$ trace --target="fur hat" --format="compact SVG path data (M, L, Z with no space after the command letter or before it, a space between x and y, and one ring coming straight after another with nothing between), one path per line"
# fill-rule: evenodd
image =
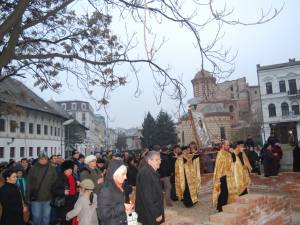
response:
M71 160L68 160L64 161L61 165L61 171L64 172L65 170L72 169L73 171L74 167L74 162Z
M90 155L86 157L84 161L85 164L87 164L93 161L94 159L96 161L97 160L96 156L92 155Z

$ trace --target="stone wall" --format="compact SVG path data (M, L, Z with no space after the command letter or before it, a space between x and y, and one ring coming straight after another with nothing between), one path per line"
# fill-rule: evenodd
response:
M215 214L210 216L210 222L215 223L222 225L262 225L286 225L291 224L292 220L292 209L290 199L283 195L259 194L248 194L238 198L235 203L230 204L223 207L223 212Z

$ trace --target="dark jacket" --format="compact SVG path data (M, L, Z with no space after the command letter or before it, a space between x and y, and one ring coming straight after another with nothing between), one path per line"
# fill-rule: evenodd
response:
M69 190L69 186L67 178L62 172L59 177L53 185L52 188L53 201L55 197L63 197L65 198L65 202L64 206L58 208L59 218L63 220L61 221L65 221L66 216L67 212L71 211L73 209L78 196L77 194L72 196L65 196L65 190ZM74 176L74 181L76 182L75 177ZM74 184L76 187L76 183Z
M127 225L127 218L124 204L125 202L125 196L123 192L117 187L113 179L113 175L118 168L122 165L124 165L121 160L111 160L109 164L107 172L103 186L98 197L98 203L97 212L101 222L101 225Z
M128 166L127 175L127 184L132 186L136 186L136 179L138 171L138 169L133 165L129 164Z
M87 166L80 170L80 181L84 180L85 179L91 179L94 183L95 187L94 191L97 195L100 192L101 186L102 185L98 184L98 179L102 177L102 173L101 172L98 168L92 169Z
M160 155L161 159L161 162L160 167L158 171L160 175L161 178L168 177L171 175L171 164L170 155L167 153L163 153L162 151Z
M136 201L135 208L138 215L138 221L144 225L155 225L164 222L164 215L163 194L159 175L147 162L139 171L137 176L136 189ZM156 218L162 215L163 219L160 223L156 222Z
M2 205L2 215L0 224L3 225L25 225L24 221L23 220L23 206L21 194L18 188L15 184L6 183L1 187L0 192L0 201Z
M37 162L29 171L26 184L26 194L27 200L31 201L30 200L30 195L31 197L32 193L36 192L44 174L48 166L49 166L48 170L39 190L37 194L37 196L38 196L36 201L49 201L52 199L52 195L51 190L52 186L56 180L57 178L57 172L55 167L48 163L47 165L42 165Z
M300 149L297 145L293 150L293 171L296 172L300 172Z

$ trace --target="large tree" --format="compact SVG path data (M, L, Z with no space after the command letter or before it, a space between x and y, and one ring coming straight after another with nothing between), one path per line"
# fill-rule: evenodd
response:
M156 144L157 144L155 138L156 124L155 120L151 114L149 111L144 119L142 126L142 132L141 130L142 136L142 146L147 148L151 147Z
M156 119L155 139L156 143L157 144L162 146L171 145L169 144L173 145L177 143L177 137L176 133L175 124L172 118L168 113L161 110L158 115Z
M151 26L159 25L160 21L166 21L180 25L184 29L192 33L195 39L196 46L199 50L199 62L201 67L211 71L216 76L225 76L231 73L234 66L232 59L227 49L219 49L218 41L223 37L222 28L224 24L235 25L248 25L264 23L268 21L278 14L278 10L263 12L255 22L243 23L239 18L233 19L233 9L226 7L226 1L218 2L211 0L114 0L2 0L0 6L0 81L11 76L34 77L38 86L42 89L50 88L56 90L60 88L64 79L76 78L82 89L83 87L92 98L95 92L95 87L101 87L104 96L97 98L101 104L107 104L110 93L119 86L127 84L124 74L117 72L120 65L126 63L132 68L133 74L137 81L137 86L142 79L138 77L138 67L142 64L147 65L152 73L158 89L158 101L159 103L164 92L181 103L185 92L184 87L176 75L171 74L167 65L162 65L156 61L156 54L160 47L160 43L151 42L145 37L152 32ZM144 40L134 43L134 36L117 37L110 31L110 24L112 20L112 15L118 12L121 19L127 20L131 17L137 23L143 24ZM215 35L209 42L202 40L206 31L206 27L212 23L215 27ZM144 56L140 51L137 58L129 53L140 43L144 43L146 50ZM76 6L83 1L88 9L86 15ZM155 33L153 39L159 34ZM190 13L190 9L195 10ZM124 41L127 37L129 41Z

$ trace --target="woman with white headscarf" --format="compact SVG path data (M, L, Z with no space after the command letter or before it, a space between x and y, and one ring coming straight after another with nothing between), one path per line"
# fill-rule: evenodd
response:
M132 212L133 205L129 203L129 204L125 203L125 195L123 187L123 184L126 178L127 170L126 166L124 165L122 160L115 159L110 161L105 179L104 184L98 196L98 215L100 219L102 225L127 225L127 217L126 213L128 214Z

